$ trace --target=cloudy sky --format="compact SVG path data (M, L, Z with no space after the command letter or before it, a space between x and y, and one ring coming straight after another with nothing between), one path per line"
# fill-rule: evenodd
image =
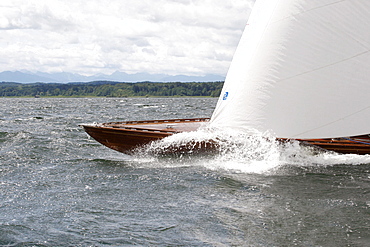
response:
M225 75L255 0L88 0L0 0L0 71L28 70L34 72L69 72L89 75L101 73L108 74L118 71L129 73L138 73L138 72L192 75L201 75L210 74Z

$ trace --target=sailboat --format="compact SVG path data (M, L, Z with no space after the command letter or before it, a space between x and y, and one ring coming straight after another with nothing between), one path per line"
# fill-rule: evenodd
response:
M280 141L296 140L301 143L340 153L370 154L370 33L367 26L370 21L370 1L366 0L256 0L247 24L235 53L214 112L210 118L116 122L90 125L83 125L86 132L103 145L124 153L130 153L136 148L177 133L194 131L204 124L219 128L228 128L247 133L252 129L262 133L270 132ZM213 147L213 142L198 144L199 150L206 150Z

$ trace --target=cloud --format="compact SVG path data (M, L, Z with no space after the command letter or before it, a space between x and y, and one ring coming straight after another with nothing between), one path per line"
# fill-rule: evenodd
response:
M23 70L50 72L62 71L85 74L122 72L133 73L142 72L196 75L215 74L225 75L250 11L253 1L249 0L114 0L107 1L99 0L84 1L80 0L3 0L0 4L0 64L4 70Z
M1 17L0 26L1 29L11 30L18 29L37 29L52 30L58 28L67 28L73 25L73 22L67 18L66 18L65 14L61 15L57 15L51 10L57 8L56 5L47 5L42 3L42 1L9 1L5 0L5 2L0 4L0 13Z

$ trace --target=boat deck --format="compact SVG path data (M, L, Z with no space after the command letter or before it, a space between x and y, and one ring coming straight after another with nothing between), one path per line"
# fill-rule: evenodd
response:
M198 118L196 119L184 119L162 120L140 121L113 122L100 124L101 127L111 128L126 129L141 131L150 131L170 133L172 134L177 133L194 131L198 129L204 123L210 120L207 118Z

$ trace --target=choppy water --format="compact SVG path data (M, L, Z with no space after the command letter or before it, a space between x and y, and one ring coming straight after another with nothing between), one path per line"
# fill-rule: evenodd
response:
M88 137L77 124L83 123L151 119L196 117L210 117L217 99L152 99L108 99L98 98L76 99L0 99L0 246L234 246L370 246L370 156L314 154L295 145L283 146L262 138L225 142L225 152L217 155L164 157L149 155L144 151L138 156L129 156L107 149Z

